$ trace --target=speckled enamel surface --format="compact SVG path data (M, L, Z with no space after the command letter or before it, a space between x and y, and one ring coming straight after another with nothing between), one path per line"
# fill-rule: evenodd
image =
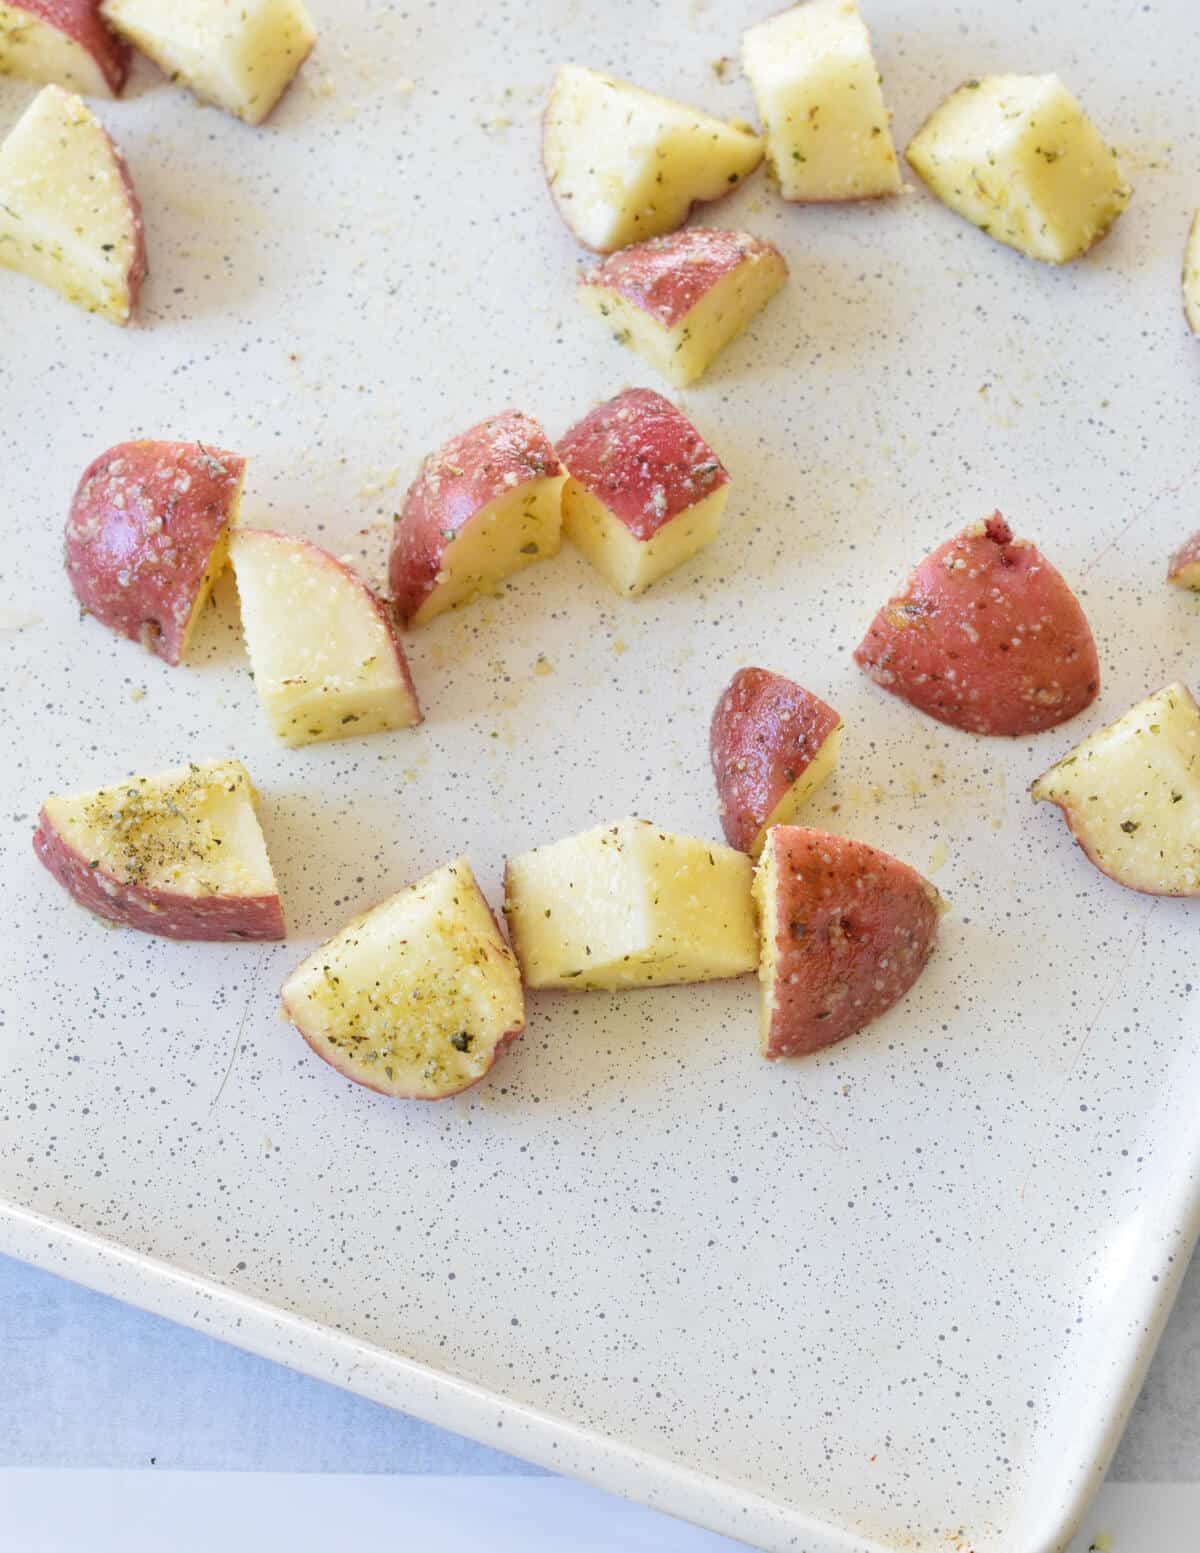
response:
M1180 238L1194 204L1194 15L1181 2L1037 8L972 0L872 0L870 28L902 144L955 82L1007 59L1058 66L1127 156L1136 200L1094 254L1062 271L1026 262L920 193L820 212L785 206L756 174L720 214L781 248L794 282L679 402L717 447L736 491L718 540L636 602L617 599L573 547L509 580L497 595L404 636L427 717L418 730L287 751L259 717L227 574L180 670L81 620L61 563L61 529L78 475L98 449L135 437L197 438L247 455L244 521L309 537L381 582L393 515L426 452L506 403L535 415L552 439L630 380L629 354L582 318L574 294L580 252L555 214L537 163L538 117L554 65L578 57L730 118L751 111L745 83L712 72L762 10L747 0L525 9L462 0L452 33L434 0L313 0L324 38L266 130L253 132L136 66L128 98L106 110L146 204L155 257L137 328L122 333L7 272L0 288L19 343L0 359L7 546L0 603L6 946L0 977L0 1199L0 1246L559 1469L572 1471L781 1553L1047 1553L1099 1476L1192 1244L1196 1201L1196 905L1126 892L1097 874L1028 783L1083 736L1172 678L1197 679L1198 601L1163 580L1164 558L1196 522L1196 352L1177 305ZM948 898L936 955L905 1000L862 1034L801 1063L760 1060L755 979L617 994L531 994L527 1031L479 1088L435 1106L404 1105L345 1083L276 1014L283 976L352 915L463 852L496 909L504 858L630 811L682 834L721 835L706 746L710 711L736 668L759 662L817 688L846 722L839 770L805 807L805 824L849 834L908 861ZM851 659L875 609L922 554L997 506L1070 579L1095 630L1104 689L1070 727L1008 742L973 738L878 692ZM68 904L29 846L40 800L200 755L238 754L253 773L291 935L286 945L185 945L106 928ZM0 82L0 117L14 119L29 89Z

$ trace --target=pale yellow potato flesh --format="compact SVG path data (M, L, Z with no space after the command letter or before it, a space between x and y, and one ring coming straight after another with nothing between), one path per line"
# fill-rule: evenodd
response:
M413 726L421 717L390 630L377 601L357 577L316 547L283 536L236 528L228 540L237 582L244 634L259 697L274 733L289 747Z
M1200 211L1192 221L1185 250L1182 281L1185 316L1192 333L1200 335Z
M775 826L792 824L796 815L814 792L828 780L836 766L840 751L844 724L839 724L826 738L815 755L770 814L754 841L750 854L755 859L760 858L769 830Z
M147 777L133 777L106 788L82 794L50 797L42 807L55 832L91 864L121 883L182 896L248 898L274 896L278 894L255 808L256 794L248 772L239 760L210 760Z
M58 292L70 302L123 325L131 312L128 281L138 246L138 218L117 156L103 127L77 95L52 85L44 87L0 146L0 265L28 276Z
M777 982L778 936L775 905L778 887L778 867L774 848L758 861L753 873L752 894L760 936L758 975L760 986L760 1051L765 1057L769 1048L771 1028L775 1012L775 994ZM767 825L759 838L757 857L765 844Z
M284 1010L318 1052L348 1076L389 1093L415 1098L435 1098L461 1090L480 1079L492 1066L497 1042L524 1026L524 996L518 967L477 887L468 860L462 856L357 917L307 959L290 975L281 992Z
M579 287L580 300L604 322L619 343L627 345L676 386L686 387L700 378L717 355L741 333L782 287L787 277L786 264L778 254L753 255L736 270L713 285L676 325L668 327L615 290L591 284Z
M112 97L111 88L93 55L81 44L61 29L39 19L26 10L0 2L0 75L13 75L28 81L48 84L55 83L86 96Z
M1080 845L1095 864L1119 883L1152 894L1189 895L1200 893L1200 710L1184 685L1175 682L1141 702L1115 722L1087 738L1032 785L1032 797L1060 804Z
M745 975L758 964L758 937L751 895L752 863L745 854L713 842L671 834L640 820L624 820L535 850L509 861L506 873L506 909L512 941L528 986L582 990L676 984Z
M752 27L743 35L743 64L763 121L768 162L784 199L796 201L843 201L898 194L902 181L869 35L853 0L807 0Z
M1041 261L1060 265L1086 252L1109 231L1132 197L1114 153L1084 113L1082 107L1056 76L994 76L960 86L929 118L908 147L906 158L942 202L997 240Z
M111 26L161 67L172 79L180 81L198 96L255 125L267 117L316 42L316 31L301 0L103 0L102 13Z
M728 483L683 511L660 528L650 540L640 541L598 498L569 476L563 494L563 531L621 596L636 597L667 573L683 564L716 538L728 495Z
M497 498L476 513L446 545L435 586L409 622L418 627L439 614L464 605L478 595L494 593L507 577L534 563L557 554L561 544L563 475L540 477Z
M718 199L742 181L762 161L762 141L752 131L584 67L567 64L559 69L552 87L543 125L543 153L546 175L563 218L581 242L598 251L609 252L682 226L694 202Z

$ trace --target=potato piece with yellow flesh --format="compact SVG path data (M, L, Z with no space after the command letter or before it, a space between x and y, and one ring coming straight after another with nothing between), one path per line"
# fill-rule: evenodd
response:
M390 1097L430 1100L448 1097L478 1082L525 1025L524 997L518 967L464 856L460 857L357 917L309 957L290 975L281 992L283 1012L317 1054L349 1079Z
M682 413L654 390L631 388L595 408L565 434L556 451L569 472L563 495L563 530L619 594L632 598L715 539L728 494L729 476L711 448Z
M1127 887L1150 894L1176 896L1200 895L1200 710L1188 689L1174 682L1138 704L1117 721L1088 737L1032 785L1032 798L1057 803L1082 850L1100 870Z
M752 866L745 854L712 842L667 833L642 820L628 819L537 849L509 861L506 870L506 911L514 946L528 986L584 990L675 984L744 975L756 968L758 937L752 902Z
M603 321L619 344L627 344L674 384L683 388L700 377L720 351L741 333L783 285L788 271L782 255L770 244L742 232L689 228L635 245L613 255L586 276L578 289L581 301Z
M129 322L147 267L140 207L123 160L105 130L80 97L51 84L42 89L0 147L0 264L54 289L72 303L121 325Z
M966 82L933 113L907 148L907 160L931 189L949 207L999 241L1043 262L1061 264L1080 256L1106 235L1132 197L1115 155L1087 117L1079 103L1056 76L1001 75Z
M103 0L102 15L120 35L156 62L168 76L185 84L195 95L255 125L267 118L316 43L316 31L301 0Z
M207 760L151 776L135 776L98 791L48 798L42 808L33 845L41 862L81 906L111 921L174 939L225 940L282 938L285 931L279 896L256 813L256 792L240 760Z
M410 727L422 718L392 612L347 566L310 542L266 531L236 528L228 540L237 581L244 633L257 691L274 732L289 746Z
M600 252L610 252L683 225L694 203L718 199L740 184L762 160L762 141L748 127L732 124L582 66L564 65L554 79L543 123L543 161L552 196L564 221L580 242Z
M870 38L854 0L805 0L749 29L743 36L743 65L757 100L766 138L768 162L784 198L793 201L845 201L899 194L902 182Z

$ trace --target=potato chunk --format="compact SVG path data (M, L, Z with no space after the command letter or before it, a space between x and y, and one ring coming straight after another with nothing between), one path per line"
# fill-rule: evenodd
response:
M552 86L543 124L543 162L550 189L562 219L582 244L605 253L682 226L695 202L716 200L740 184L763 158L762 141L748 127L727 123L697 110L579 65L561 66Z
M1200 708L1183 684L1173 683L1141 702L1115 722L1088 737L1032 785L1032 798L1052 802L1060 807L1075 838L1091 862L1119 883L1148 894L1183 896L1200 895Z
M755 969L758 941L751 896L752 868L746 855L716 843L670 834L644 821L629 819L542 847L509 861L506 870L506 910L514 946L528 986L583 990L683 983L743 975Z
M1056 76L1004 75L969 81L959 88L930 116L907 149L907 161L941 200L990 236L1036 259L1057 265L1079 257L1106 235L1132 196L1113 151L1087 117L1079 103Z
M391 1097L430 1100L446 1098L478 1082L525 1025L524 997L518 968L465 857L460 857L357 917L311 955L290 975L281 992L283 1011L317 1054L348 1079Z
M619 343L628 345L670 381L681 388L700 378L722 348L739 335L785 283L788 266L775 247L746 233L705 228L689 228L635 245L611 256L582 279L578 293L585 306L599 316Z
M853 0L804 0L748 30L743 37L743 66L755 94L764 126L768 162L784 198L793 201L844 201L898 194L903 185L868 31Z
M194 94L255 125L267 119L315 44L317 34L301 0L103 0L102 12L111 27L158 64L168 76L185 84Z

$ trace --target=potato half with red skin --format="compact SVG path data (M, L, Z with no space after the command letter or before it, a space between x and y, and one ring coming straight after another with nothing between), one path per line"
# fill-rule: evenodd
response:
M1101 685L1097 655L1090 627L1070 587L1031 542L1015 539L1007 523L998 513L940 546L919 565L904 587L880 610L854 657L876 684L944 723L974 734L1019 736L1037 733L1068 721L1093 702Z
M1170 557L1168 568L1168 580L1175 585L1193 590L1200 591L1200 530L1188 538Z
M389 585L397 612L404 624L417 625L495 588L506 576L556 553L560 544L563 471L551 442L533 417L509 409L472 427L426 458L395 522L389 560Z
M245 767L238 760L210 760L151 776L136 776L91 793L49 797L41 809L33 846L43 865L82 907L113 922L170 939L219 941L283 939L285 930L280 900L255 810L257 796Z
M96 459L85 471L73 500L66 527L65 560L70 581L84 609L115 632L138 642L173 666L179 664L200 611L226 560L226 531L237 515L245 466L241 455L191 442L139 441L118 445Z
M710 730L710 756L718 793L723 831L730 845L757 857L769 826L787 823L806 798L833 771L843 722L835 709L797 683L758 667L739 669L718 700Z
M446 1099L478 1082L525 1026L525 1007L519 967L465 857L458 858L354 919L304 961L287 980L281 992L283 1011L314 1051L345 1077L394 1099Z
M0 74L17 76L31 81L56 84L84 95L119 96L128 75L131 48L110 29L100 15L99 0L0 0Z
M776 826L769 831L754 883L761 929L762 1055L769 1059L810 1054L848 1037L887 1011L911 988L926 964L936 938L940 907L939 893L907 864L863 843L845 837L799 827Z

